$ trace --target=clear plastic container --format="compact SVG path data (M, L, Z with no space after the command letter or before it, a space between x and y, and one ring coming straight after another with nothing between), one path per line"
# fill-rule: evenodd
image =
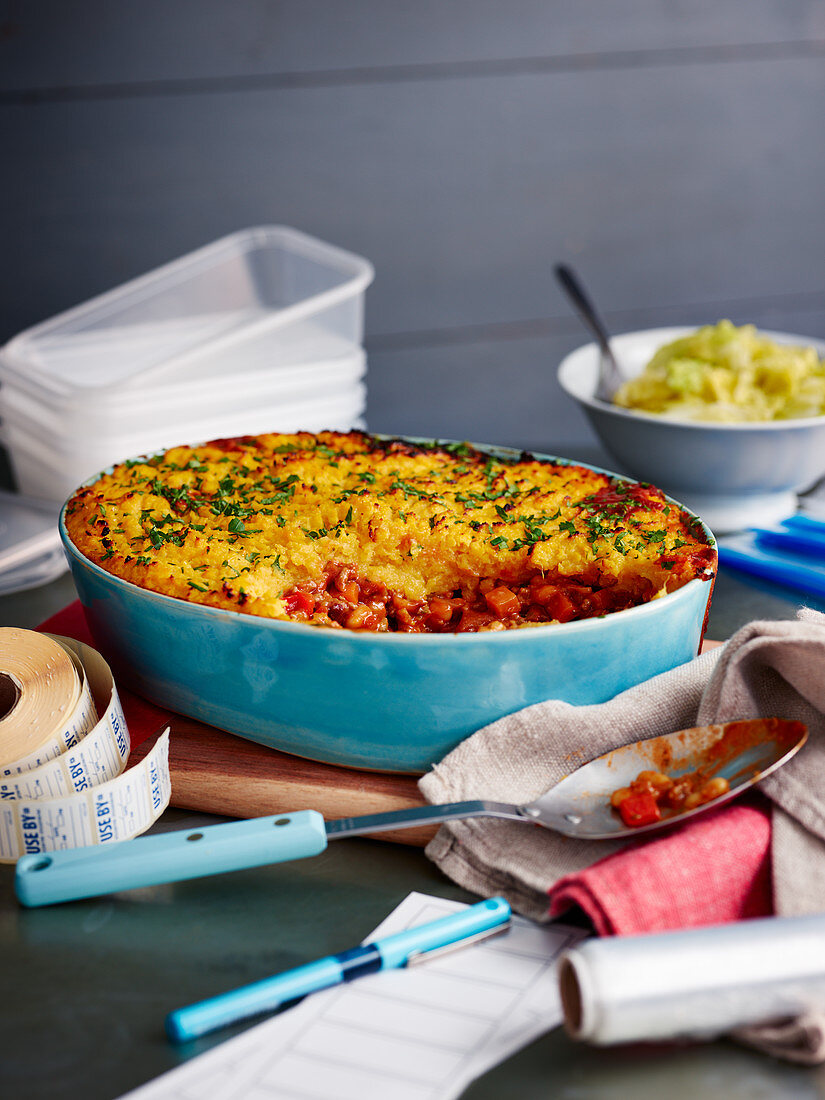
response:
M101 407L123 388L135 388L266 371L277 365L315 362L336 358L359 346L363 337L363 296L375 273L367 260L287 227L267 226L242 230L176 260L17 335L0 352L0 379L36 396L52 395L68 402L82 402L93 396Z
M262 405L159 426L150 421L132 432L104 436L88 433L82 437L51 436L33 423L7 419L2 425L2 441L7 447L18 489L22 493L49 501L62 502L82 483L100 471L119 461L180 444L203 442L215 438L275 431L292 432L298 431L345 430L362 427L366 401L366 387L361 382L342 394L271 405Z
M17 494L0 490L0 574L53 550L61 547L57 526L58 508L40 501L28 500Z
M56 549L4 572L0 574L0 595L7 595L24 591L44 585L59 577L68 570L68 563L62 545Z
M297 401L304 403L315 396L324 401L354 393L366 373L366 356L361 348L333 360L278 367L266 373L249 372L232 376L232 380L213 378L154 388L149 387L112 393L105 400L65 401L48 394L35 395L9 381L0 388L0 419L16 429L16 436L25 430L52 443L56 440L69 441L82 449L84 440L92 432L99 440L108 441L140 432L147 424L177 426L182 422L191 423L201 416L209 420L232 412L265 408Z
M62 574L68 567L60 540L57 523L58 509L56 505L28 499L19 495L0 490L0 594L8 594L44 584Z
M375 272L365 259L286 227L268 226L239 231L23 332L0 349L0 442L5 443L19 491L36 498L60 502L88 477L120 459L183 442L254 432L348 428L360 422L364 412L366 359L362 346L365 291Z

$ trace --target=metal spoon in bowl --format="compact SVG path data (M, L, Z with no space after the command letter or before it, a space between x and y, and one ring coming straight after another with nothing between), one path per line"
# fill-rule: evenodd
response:
M186 830L149 835L122 842L25 856L17 862L15 885L18 898L26 907L43 905L316 855L325 849L329 840L477 817L500 818L543 826L565 836L588 840L627 839L685 822L734 798L791 759L807 740L807 728L799 722L769 718L698 727L636 742L614 750L583 765L536 800L523 805L475 801L426 806L325 822L319 812L308 810ZM705 804L645 826L627 827L610 807L610 796L616 789L628 785L644 769L678 776L700 771L707 777L722 776L731 784L728 792Z
M557 279L584 322L594 335L600 349L599 373L594 398L610 404L616 392L624 380L611 347L609 333L573 269L566 265L560 264L555 266L554 271Z

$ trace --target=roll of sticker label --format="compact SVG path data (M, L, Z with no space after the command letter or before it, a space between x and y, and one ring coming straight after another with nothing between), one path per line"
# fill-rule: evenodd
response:
M125 771L130 748L129 734L111 671L101 656L93 648L67 638L13 628L0 628L0 861L11 862L25 855L127 839L146 830L168 806L171 790L168 762L168 728L139 764Z

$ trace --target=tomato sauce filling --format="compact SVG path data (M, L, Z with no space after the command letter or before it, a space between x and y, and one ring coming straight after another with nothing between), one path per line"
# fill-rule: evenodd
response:
M354 566L329 567L321 580L294 587L284 595L286 613L291 620L338 625L353 630L423 633L455 633L510 629L515 627L595 617L634 606L655 595L650 581L638 577L633 590L618 586L580 583L568 578L551 579L543 574L537 574L524 581L507 584L485 577L471 590L458 589L448 594L431 596L422 600L412 600L388 590L384 585L359 577Z

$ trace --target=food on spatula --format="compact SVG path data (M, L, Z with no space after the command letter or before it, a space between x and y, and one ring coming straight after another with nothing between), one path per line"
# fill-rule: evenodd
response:
M639 827L659 821L668 814L673 815L688 811L713 800L728 792L730 788L728 780L721 776L710 776L701 770L674 777L651 770L642 770L629 785L615 790L610 797L611 806L618 813L627 827Z

